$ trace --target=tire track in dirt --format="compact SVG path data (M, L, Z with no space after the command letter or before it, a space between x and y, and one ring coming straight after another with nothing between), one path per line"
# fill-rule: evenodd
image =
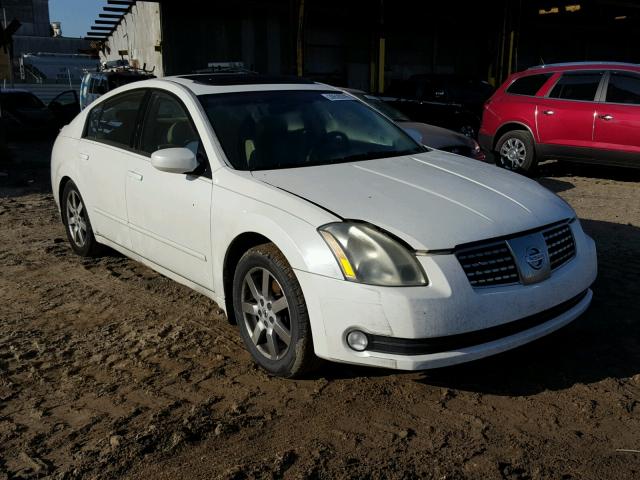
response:
M424 373L398 373L329 363L311 379L294 381L270 378L252 364L236 332L213 302L116 253L96 259L81 259L71 254L50 195L30 189L0 192L0 478L281 478L594 478L639 478L640 456L615 450L640 448L640 310L637 301L640 254L640 181L554 175L552 171L541 181L570 201L599 245L600 267L593 307L579 322L554 335L517 351L465 366Z

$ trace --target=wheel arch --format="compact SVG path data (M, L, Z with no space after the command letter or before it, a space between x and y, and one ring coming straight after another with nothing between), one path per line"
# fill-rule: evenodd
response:
M265 243L272 243L281 251L279 247L270 239L264 235L256 232L251 232L247 231L240 234L233 239L227 248L224 256L222 272L222 284L228 321L232 324L236 324L234 313L232 289L233 291L233 280L235 271L239 261L246 252L252 248Z
M68 183L72 181L71 177L67 175L65 175L60 179L59 183L58 190L57 188L58 198L61 206L62 202L62 196L65 188Z
M511 121L504 124L497 129L496 133L493 138L492 151L495 152L496 147L501 137L505 134L511 131L518 130L522 130L526 131L531 134L534 141L534 148L536 148L537 144L536 138L533 131L526 123L519 121Z

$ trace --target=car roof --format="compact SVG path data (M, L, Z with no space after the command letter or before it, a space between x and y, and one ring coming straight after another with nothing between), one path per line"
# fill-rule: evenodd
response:
M337 88L302 78L291 76L276 76L270 75L226 73L207 73L203 74L194 74L165 77L158 80L181 84L197 95L250 91L273 90L324 90L340 91Z
M9 88L0 88L0 94L15 93L25 93L29 94L34 95L33 93L25 89Z
M520 73L528 75L536 73L569 71L578 70L592 70L596 69L613 70L626 70L640 72L640 64L627 63L621 62L590 61L588 62L571 62L541 65L531 67Z

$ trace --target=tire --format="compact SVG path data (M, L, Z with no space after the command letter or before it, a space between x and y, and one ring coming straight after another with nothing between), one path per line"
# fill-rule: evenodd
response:
M78 255L85 257L95 256L100 253L101 247L97 242L94 235L88 215L86 206L78 189L72 180L65 185L61 199L61 214L68 240L73 251Z
M248 350L257 364L273 375L290 378L299 377L313 370L319 362L314 353L311 330L306 305L302 291L293 271L282 253L272 244L263 244L248 250L239 261L234 275L233 288L233 298L234 312L241 336Z
M499 139L496 145L495 154L496 164L501 167L510 170L522 173L529 173L534 171L537 165L537 160L535 154L535 148L534 141L531 135L528 131L520 130L514 130L506 133Z

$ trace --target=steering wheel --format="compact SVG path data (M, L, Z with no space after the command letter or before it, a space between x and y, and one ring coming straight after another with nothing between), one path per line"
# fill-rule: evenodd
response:
M350 145L350 140L344 133L337 131L332 131L324 134L311 148L307 156L307 160L312 162L318 160L318 157L331 153L337 150L348 152Z

